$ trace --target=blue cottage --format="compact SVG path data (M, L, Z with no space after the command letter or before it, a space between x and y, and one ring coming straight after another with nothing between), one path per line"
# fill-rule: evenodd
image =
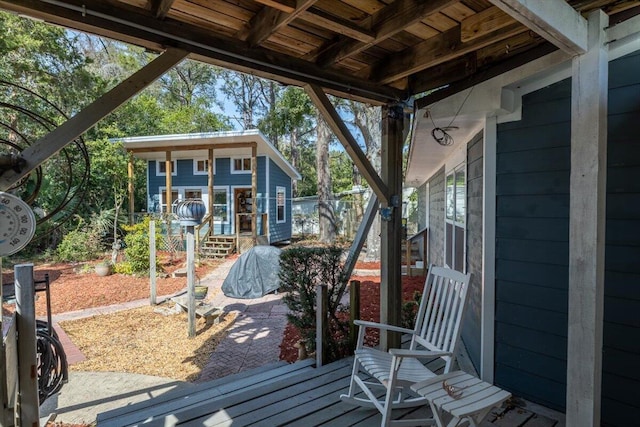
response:
M258 243L274 243L289 240L292 233L291 196L293 180L300 179L300 175L273 145L257 130L132 137L123 139L124 146L133 156L147 160L147 211L156 213L174 212L178 201L198 198L203 200L207 209L200 235L204 247L211 239L221 245L226 242L242 251Z

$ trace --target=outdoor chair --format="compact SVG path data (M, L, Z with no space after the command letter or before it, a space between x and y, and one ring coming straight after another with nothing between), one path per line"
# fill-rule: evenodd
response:
M378 408L382 415L382 426L399 425L408 425L407 421L392 421L392 409L418 406L429 403L425 398L410 391L409 386L437 375L423 365L431 359L440 358L445 362L443 374L451 370L459 337L470 279L470 274L464 274L447 268L430 266L413 330L395 326L363 321L356 321L359 331L349 391L347 395L340 395L343 401L362 406ZM387 352L363 345L366 328L374 328L384 331L392 331L411 335L410 349L391 349ZM412 425L434 424L433 418L425 420L409 420Z

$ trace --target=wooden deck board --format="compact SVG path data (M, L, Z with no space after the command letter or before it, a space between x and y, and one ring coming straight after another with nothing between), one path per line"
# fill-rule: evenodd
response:
M231 394L247 388L254 388L269 382L275 378L280 380L295 376L307 370L314 370L312 361L305 361L298 364L274 364L270 369L266 367L255 369L228 377L197 385L191 388L169 392L155 398L100 414L97 416L98 424L102 427L117 427L139 423L151 416L155 417L166 415L189 406L197 405L203 402L210 402L214 399Z
M128 425L160 426L164 427L175 426L234 426L297 426L366 427L379 425L382 416L375 410L359 407L342 402L339 395L347 392L352 364L352 357L318 368L289 366L275 368L275 373L254 371L254 375L243 376L229 383L219 380L210 383L210 395L221 394L207 399L206 384L198 385L199 392L182 401L176 398L153 399L138 414L137 418L129 412L124 412L124 416L111 418L111 425L123 426ZM404 419L423 418L429 415L430 409L427 405L417 408L394 410L394 419ZM503 424L519 412L519 407L504 412L501 425L527 427L538 418L533 417L524 424ZM548 427L563 425L549 419ZM486 421L483 426L491 427L497 425ZM442 368L437 364L430 364L431 368ZM125 423L121 421L132 419L136 421ZM99 421L98 426L108 425Z

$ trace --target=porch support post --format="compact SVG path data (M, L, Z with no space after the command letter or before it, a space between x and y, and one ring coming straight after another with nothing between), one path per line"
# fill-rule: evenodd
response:
M0 177L0 191L5 191L45 161L96 124L100 120L153 82L167 71L180 62L187 56L188 52L177 49L170 48L158 57L128 78L90 104L77 114L21 152L20 156L26 160L26 166L18 172L11 170L5 171Z
M481 354L480 373L483 380L490 383L494 382L495 319L495 270L496 202L497 120L496 116L486 117L484 132L483 157L483 175L484 179L483 192L483 231L482 250L483 256L481 281L482 285L481 344Z
M135 207L134 200L135 200L134 193L134 162L133 153L129 152L128 155L128 186L129 218L129 225L132 225L134 221L134 211Z
M567 401L566 422L568 426L600 426L602 363L604 278L606 173L608 71L608 48L606 44L605 29L608 25L608 16L599 10L588 15L588 48L586 53L573 59L572 90L571 147L569 257L569 293L567 375Z
M166 188L165 195L166 209L166 213L171 214L172 196L171 198L172 192L172 156L171 151L166 151L165 162L165 184Z
M401 246L402 226L401 222L402 184L402 160L404 113L402 107L395 105L383 106L382 113L381 175L385 185L389 190L389 201L381 201L381 274L380 297L380 322L399 326L401 322L402 285L401 270ZM381 332L380 343L383 350L400 347L401 337L399 333Z
M253 143L251 150L251 184L252 194L251 217L251 227L253 247L257 242L257 176L257 143Z
M209 223L209 234L213 236L214 234L214 219L213 215L214 203L214 149L210 148L208 151L208 161L207 165L208 181L208 191L209 197L208 201Z

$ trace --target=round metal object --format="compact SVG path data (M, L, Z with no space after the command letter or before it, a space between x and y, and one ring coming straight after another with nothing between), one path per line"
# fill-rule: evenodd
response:
M14 254L24 248L31 240L35 232L36 222L34 214L29 205L19 198L9 193L0 192L0 256L6 256Z
M182 226L196 226L200 224L206 212L206 208L204 202L200 199L188 199L178 203L176 210L176 214Z

